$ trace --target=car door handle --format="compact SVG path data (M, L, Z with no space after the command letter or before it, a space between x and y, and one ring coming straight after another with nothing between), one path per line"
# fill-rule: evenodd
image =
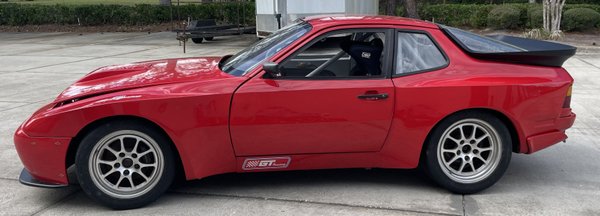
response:
M359 94L358 99L365 100L381 100L389 98L387 93L365 93L367 94L360 95Z

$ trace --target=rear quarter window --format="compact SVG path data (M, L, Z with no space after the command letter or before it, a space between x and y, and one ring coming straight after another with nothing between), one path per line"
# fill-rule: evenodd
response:
M397 36L396 59L395 75L407 74L432 70L446 66L448 62L446 58L430 37L426 33L412 32L398 32Z

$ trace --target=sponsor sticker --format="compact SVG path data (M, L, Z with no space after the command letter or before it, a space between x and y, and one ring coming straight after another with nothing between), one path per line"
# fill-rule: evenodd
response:
M362 58L370 59L371 55L371 53L369 52L362 52L361 55Z
M287 168L292 158L288 157L267 157L265 158L249 158L245 159L244 164L243 162L242 169L245 170L268 169L283 168Z

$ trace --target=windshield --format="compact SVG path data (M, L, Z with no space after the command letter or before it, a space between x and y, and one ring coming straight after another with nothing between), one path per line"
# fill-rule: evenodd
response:
M267 37L259 41L226 60L223 64L221 70L232 75L238 76L242 76L261 63L271 57L282 49L286 47L310 30L311 26L306 22L302 21L286 27L279 30Z
M443 29L452 36L453 39L457 41L460 45L472 52L483 53L491 53L514 52L521 52L526 50L512 45L492 38L479 35L466 31L451 27L443 26Z

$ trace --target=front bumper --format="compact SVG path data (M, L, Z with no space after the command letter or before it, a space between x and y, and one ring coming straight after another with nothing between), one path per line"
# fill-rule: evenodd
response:
M65 163L68 146L72 138L64 137L30 137L19 127L14 136L14 143L18 154L25 168L25 173L21 172L21 182L27 185L68 185L69 181L68 180Z
M574 123L576 115L569 110L569 114L556 119L554 125L555 123L556 130L528 137L527 139L528 151L527 153L530 154L541 150L557 143L564 141L569 137L565 134L565 130L571 127Z

